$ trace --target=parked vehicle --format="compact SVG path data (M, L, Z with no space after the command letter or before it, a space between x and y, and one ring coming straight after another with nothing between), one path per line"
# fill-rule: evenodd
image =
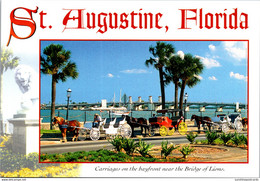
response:
M230 128L234 129L238 132L242 132L241 131L243 128L242 122L242 118L240 113L233 113L228 115L224 114L221 114L217 115L217 117L212 118L213 124L212 126L213 130L220 130L226 133L227 132L231 129Z
M102 133L106 136L104 137L109 137L117 135L120 135L127 138L131 137L132 131L132 130L129 124L128 125L125 116L121 116L125 113L121 112L126 109L124 108L92 108L92 110L107 111L109 111L109 117L107 118L102 118L102 119L97 127L95 127L89 122L84 124L83 128L80 129L79 134L79 140L85 140L88 136L89 135L90 140L98 140L100 137ZM121 111L120 113L117 113L117 111Z
M149 122L151 126L151 135L154 136L158 131L161 136L172 135L175 131L176 129L182 135L186 134L187 130L187 125L184 121L182 110L178 109L166 109L164 110L159 110L157 111L157 115L155 115L151 118L149 118ZM176 115L177 113L177 117Z

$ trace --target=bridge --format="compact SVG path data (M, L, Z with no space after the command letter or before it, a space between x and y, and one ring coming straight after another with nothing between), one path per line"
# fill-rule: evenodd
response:
M139 95L138 100L139 101L134 102L132 101L132 97L130 95L128 102L123 103L121 102L108 102L106 103L107 107L121 107L121 106L125 107L129 110L143 111L141 110L155 111L161 109L161 104L162 106L160 95L157 102L153 102L151 96L149 96L149 101L146 102L142 101L141 97ZM233 109L237 112L238 110L238 112L244 109L245 111L247 108L247 104L235 103L221 103L213 102L215 103L203 102L187 102L184 106L188 112L190 108L191 109L199 109L199 111L204 111L207 109L214 109L218 112L220 112L224 109ZM69 109L72 110L88 110L89 108L96 107L101 107L101 103L97 102L99 103L85 103L69 104ZM166 108L170 109L174 109L174 102L172 101L166 101L165 106ZM65 104L57 104L56 106L55 104L55 109L61 110L63 109L67 109L67 105ZM50 109L51 105L41 105L41 109Z

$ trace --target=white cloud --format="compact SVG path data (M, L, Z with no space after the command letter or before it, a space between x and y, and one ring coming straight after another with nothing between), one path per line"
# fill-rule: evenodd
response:
M114 75L110 73L109 74L108 72L107 77L112 78L114 77Z
M210 80L216 80L218 79L214 76L211 76L207 78Z
M194 76L201 80L203 80L203 77L199 75L197 75L195 74Z
M243 59L247 58L247 42L243 41L244 42L238 41L224 41L222 44L223 48L227 51L230 56L238 60L238 61L242 61L240 60Z
M184 52L182 51L178 51L177 54L183 61L184 58Z
M202 62L205 66L205 67L209 69L210 68L216 67L220 67L221 66L219 62L216 60L209 58L202 57L198 56L195 57L200 58Z
M216 47L212 44L211 44L208 46L210 50L215 51L216 49Z
M230 77L233 78L240 80L248 81L247 80L247 76L242 75L238 73L230 72Z
M119 71L123 73L134 74L139 74L148 73L148 71L144 69L127 69L129 70L125 70Z

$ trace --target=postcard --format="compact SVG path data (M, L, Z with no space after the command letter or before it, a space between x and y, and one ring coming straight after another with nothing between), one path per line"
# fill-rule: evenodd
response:
M1 176L3 180L10 179L33 180L37 178L54 179L64 177L72 179L108 179L117 178L128 179L143 178L188 180L192 178L251 180L259 180L259 52L260 46L259 1L84 1L59 0L53 1L35 1L1 0L1 10L0 123Z

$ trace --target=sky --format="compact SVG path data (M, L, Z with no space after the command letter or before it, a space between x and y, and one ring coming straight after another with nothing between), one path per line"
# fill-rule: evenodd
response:
M57 87L56 104L65 104L67 99L66 92L69 87L72 91L71 96L71 102L86 102L91 103L100 102L103 98L109 102L113 100L115 94L115 101L119 101L121 91L121 96L125 94L132 97L133 101L137 101L140 95L143 101L148 101L150 95L153 97L153 101L158 101L158 97L160 93L159 73L153 66L147 67L144 62L153 55L149 52L149 46L156 46L156 41L61 41L40 40L41 50L41 55L44 56L43 49L47 46L53 43L63 45L64 49L71 51L71 61L75 62L80 76L76 79L69 78L66 82L58 82ZM164 41L172 44L175 49L175 53L180 56L189 53L199 58L205 67L202 74L199 75L200 81L195 87L191 88L186 87L185 92L189 94L188 102L204 102L233 103L238 102L243 103L247 103L247 67L248 61L247 50L248 46L247 41ZM41 103L50 103L51 99L51 76L41 74ZM165 89L166 101L174 101L174 86L171 82Z

